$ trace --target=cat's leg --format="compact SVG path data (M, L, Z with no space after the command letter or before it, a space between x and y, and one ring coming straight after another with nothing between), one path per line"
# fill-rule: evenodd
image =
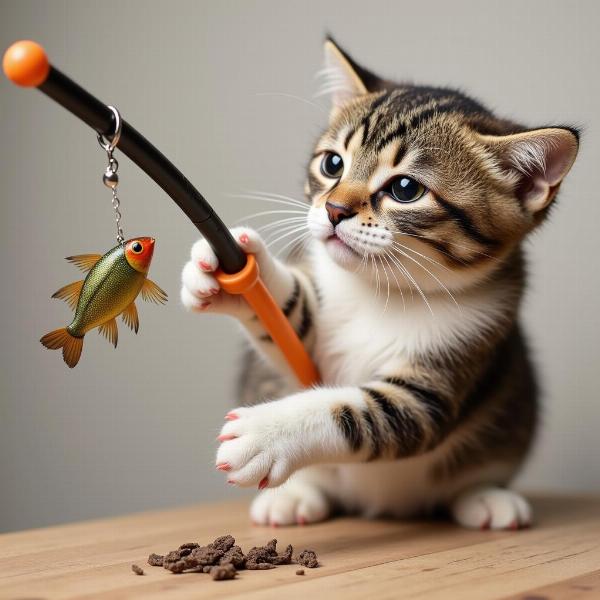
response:
M484 529L517 529L530 526L532 519L532 510L527 500L517 493L511 490L489 485L479 485L467 489L457 496L451 504L450 509L452 516L457 523L467 528Z
M315 466L299 471L280 487L261 491L252 502L250 510L251 519L255 524L276 526L291 525L303 525L319 522L328 518L332 510L332 504L328 495L325 491L335 477L335 467Z
M378 458L402 458L416 455L438 444L448 434L452 413L444 396L433 389L423 387L414 380L382 375L381 379L372 381L361 387L325 387L306 390L279 400L233 410L226 417L227 421L218 439L222 442L217 454L217 468L228 473L229 482L241 486L278 487L294 472L309 465L360 462Z
M291 372L281 353L243 298L238 295L231 295L222 291L214 273L218 267L218 260L214 252L206 240L201 239L192 246L191 259L184 267L182 274L181 301L189 311L226 314L235 317L244 326L256 348L269 359L280 372L290 375ZM255 255L262 279L309 351L314 341L314 321L313 316L317 304L315 292L309 279L301 269L288 266L271 255L262 238L256 231L245 227L231 229L231 234L245 252Z

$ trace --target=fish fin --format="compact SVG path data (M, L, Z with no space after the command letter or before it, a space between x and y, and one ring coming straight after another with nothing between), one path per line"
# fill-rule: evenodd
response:
M115 317L99 326L98 330L100 334L104 335L109 342L112 343L115 348L117 347L118 337L118 330L116 321Z
M78 362L81 355L83 344L83 337L76 337L71 335L66 328L60 328L49 333L43 336L40 341L47 349L58 349L62 348L63 359L68 366L72 369Z
M134 302L133 302L122 312L121 316L123 320L126 324L131 329L137 334L139 327L139 321L138 314L136 306Z
M76 309L81 290L83 286L84 280L80 280L67 285L63 287L53 294L52 298L64 299L68 303L70 307L74 310Z
M152 281L150 279L146 278L143 285L141 289L141 295L143 300L147 301L151 301L158 304L165 304L168 298L167 293L162 290L159 286Z
M87 272L92 269L95 264L102 258L102 254L81 254L83 255L78 255L67 257L66 256L66 260L70 262L76 266L83 271Z

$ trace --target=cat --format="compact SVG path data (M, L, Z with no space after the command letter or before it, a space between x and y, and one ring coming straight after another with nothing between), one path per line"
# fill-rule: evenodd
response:
M444 510L458 523L469 528L516 529L532 524L532 510L525 498L507 487L528 453L535 433L538 407L536 380L517 317L525 283L522 241L545 220L562 181L576 158L579 142L578 130L565 126L530 128L499 118L465 94L450 89L393 83L379 77L358 64L329 37L325 43L325 61L332 107L328 123L309 162L305 190L310 243L287 264L271 256L258 232L244 227L231 230L243 250L256 256L263 278L317 364L323 384L300 391L278 350L241 298L222 293L213 274L219 263L206 240L197 241L182 274L181 302L191 311L225 313L241 320L256 351L247 360L240 389L245 404L227 414L215 463L232 484L262 489L250 507L253 522L278 526L322 521L335 512L404 518Z

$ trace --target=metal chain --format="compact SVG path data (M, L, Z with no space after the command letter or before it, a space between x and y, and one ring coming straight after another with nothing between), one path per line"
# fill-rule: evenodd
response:
M115 117L115 132L110 141L106 141L103 135L98 132L97 138L100 145L107 153L108 164L103 175L103 182L112 192L112 204L115 215L116 231L117 235L116 238L118 243L123 245L125 239L123 231L120 224L122 217L120 210L120 201L117 191L119 181L119 177L117 173L119 165L117 160L113 157L113 152L119 140L121 132L121 118L117 109L113 106L109 106Z

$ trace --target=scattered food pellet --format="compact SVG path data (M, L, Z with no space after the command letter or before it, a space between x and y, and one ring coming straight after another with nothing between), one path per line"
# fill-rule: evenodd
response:
M150 554L147 561L150 566L163 566L164 558L164 556L153 553L151 554Z
M319 566L317 554L312 550L304 550L299 554L297 558L297 562L302 565L309 568L315 568Z
M273 568L277 565L287 564L291 563L293 549L291 545L288 545L282 554L278 554L276 549L277 539L272 539L264 547L253 547L248 553L246 557L246 568L250 570L265 569Z
M226 564L214 566L210 570L210 574L215 581L232 579L235 578L237 572L235 568L232 563L226 563Z
M175 574L188 573L210 573L213 580L222 580L235 578L237 571L242 569L255 570L263 570L272 569L279 565L292 564L293 547L289 544L281 554L277 550L277 540L273 539L263 546L251 548L245 556L241 547L235 544L235 539L230 535L224 535L205 546L192 542L185 543L163 556L155 553L150 554L147 561L150 566L161 566ZM303 550L295 561L308 568L314 568L319 565L316 553L311 550ZM132 565L132 570L139 575L144 575L143 570L136 565ZM296 575L305 575L304 569L297 569Z

